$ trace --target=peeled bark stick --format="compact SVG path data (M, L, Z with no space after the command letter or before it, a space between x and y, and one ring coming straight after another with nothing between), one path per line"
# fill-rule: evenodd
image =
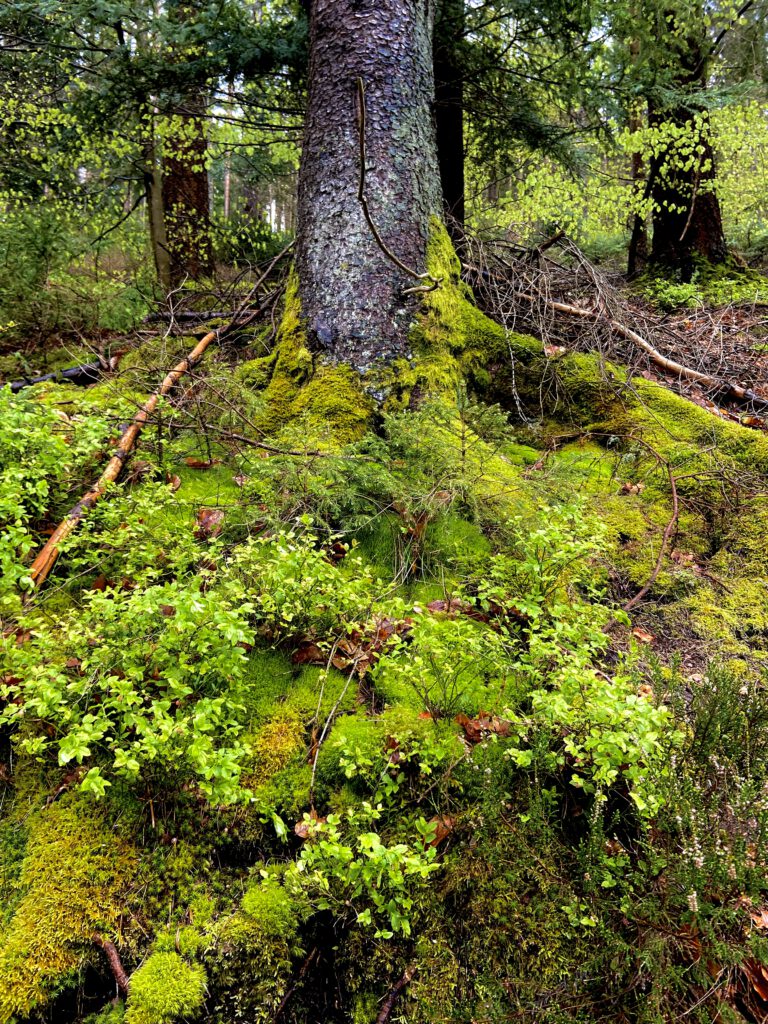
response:
M233 320L227 325L204 336L190 353L167 374L160 387L136 414L128 428L122 434L119 445L96 484L70 511L41 550L30 567L30 576L35 587L41 586L49 575L58 557L60 543L74 531L82 518L101 499L108 485L116 480L129 456L141 431L156 408L159 400L171 390L182 376L198 364L211 342L226 335L232 329L242 330L262 313L279 292L273 291L245 319L239 319L253 297L277 264L293 245L291 241L272 261L236 311Z
M31 565L29 574L35 586L40 587L48 577L58 557L60 544L74 531L82 518L103 496L109 484L116 480L128 459L141 431L156 408L160 398L169 393L181 377L197 365L211 342L220 336L221 331L211 331L198 343L194 349L167 374L158 390L148 400L135 415L131 423L122 434L119 445L94 487L73 507L48 540Z

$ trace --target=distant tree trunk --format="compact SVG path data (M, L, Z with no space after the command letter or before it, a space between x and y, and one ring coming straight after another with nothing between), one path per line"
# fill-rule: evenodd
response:
M448 226L456 242L463 233L465 211L464 138L463 81L459 52L465 25L465 0L439 0L434 31L435 116L437 148L441 183L445 208L448 215Z
M681 101L671 108L661 108L656 104L650 104L649 121L650 126L668 123L681 127L690 126L698 114L702 116L702 126L693 141L700 152L688 167L684 161L677 161L672 168L663 169L669 155L663 151L650 161L649 173L654 203L651 260L659 266L675 271L685 281L690 280L694 269L694 257L699 256L713 263L723 262L728 256L719 201L712 187L716 177L714 155L709 137L708 117L694 98L691 102ZM682 92L703 90L706 85L706 59L701 42L690 37L679 40L673 48L679 55L679 71L676 84Z
M176 288L186 277L196 281L210 275L213 269L210 222L210 199L207 162L206 95L202 85L192 82L165 109L171 120L171 129L165 140L162 193L171 285ZM169 17L181 26L192 24L200 13L203 0L168 0L167 6ZM172 48L172 58L178 65L197 55L196 48L179 45Z
M144 174L150 243L158 281L163 291L167 293L171 287L170 261L166 236L162 192L162 172L156 154L153 141L149 141L144 148Z
M627 270L628 277L632 278L644 270L648 260L648 232L647 219L644 213L634 215L632 219L632 229L628 253ZM641 152L633 152L631 158L631 178L636 192L643 191L643 199L647 198L648 186ZM628 117L628 125L630 132L639 131L644 125L643 111L638 102L633 102L630 107ZM630 41L630 55L632 64L636 66L640 62L641 52L640 38L636 37Z
M302 310L312 346L363 371L378 360L407 355L409 330L417 299L402 292L417 283L391 261L377 245L358 200L359 155L356 80L359 75L365 83L368 126L365 189L373 219L387 247L408 266L423 272L430 218L441 213L440 184L431 107L434 97L431 0L312 0L310 16L309 102L298 184L298 224L296 261Z
M178 130L171 133L166 142L167 151L164 157L162 192L171 286L175 287L186 277L197 280L210 275L213 269L211 243L208 170L206 165L207 149L205 114L205 100L201 92L197 91L186 98L186 102L174 111L174 123Z

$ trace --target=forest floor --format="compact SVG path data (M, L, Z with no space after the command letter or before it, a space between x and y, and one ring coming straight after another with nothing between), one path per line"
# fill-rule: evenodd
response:
M501 1021L517 1016L548 1022L764 1020L768 1006L768 701L768 607L764 553L768 522L768 445L762 411L670 374L606 327L606 319L651 329L654 346L684 365L768 396L766 322L756 302L660 313L634 290L624 294L581 267L579 280L535 276L540 295L596 314L587 327L515 299L496 323L471 310L453 267L454 293L428 297L422 338L449 337L444 350L423 353L431 375L462 359L470 389L457 377L432 396L417 384L377 415L343 374L326 379L320 409L305 399L318 371L296 332L291 303L211 348L151 415L126 472L67 539L52 574L32 600L19 600L30 559L96 478L138 407L211 324L169 325L79 348L62 338L28 374L125 347L118 369L86 389L53 380L3 396L3 480L17 518L3 536L4 704L0 704L0 1020L156 1024L180 1021Z

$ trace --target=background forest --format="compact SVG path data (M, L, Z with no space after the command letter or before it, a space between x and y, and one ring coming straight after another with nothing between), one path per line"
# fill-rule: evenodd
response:
M0 0L0 688L0 1024L321 1023L765 1022L768 1018L768 603L765 551L768 534L768 6L687 0L306 0ZM395 295L388 353L371 359L366 317ZM411 88L424 110L388 129L389 84ZM412 181L422 227L408 234ZM349 106L319 103L339 85Z

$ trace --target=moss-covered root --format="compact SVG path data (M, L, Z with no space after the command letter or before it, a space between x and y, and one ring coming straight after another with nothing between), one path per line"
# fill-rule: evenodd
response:
M285 304L275 349L270 355L243 364L238 371L240 381L262 390L262 403L256 418L258 428L272 437L287 432L295 436L311 439L312 444L334 447L359 439L370 423L375 407L373 400L365 392L362 379L350 366L331 364L310 352L301 316L297 275L292 272L286 291Z

